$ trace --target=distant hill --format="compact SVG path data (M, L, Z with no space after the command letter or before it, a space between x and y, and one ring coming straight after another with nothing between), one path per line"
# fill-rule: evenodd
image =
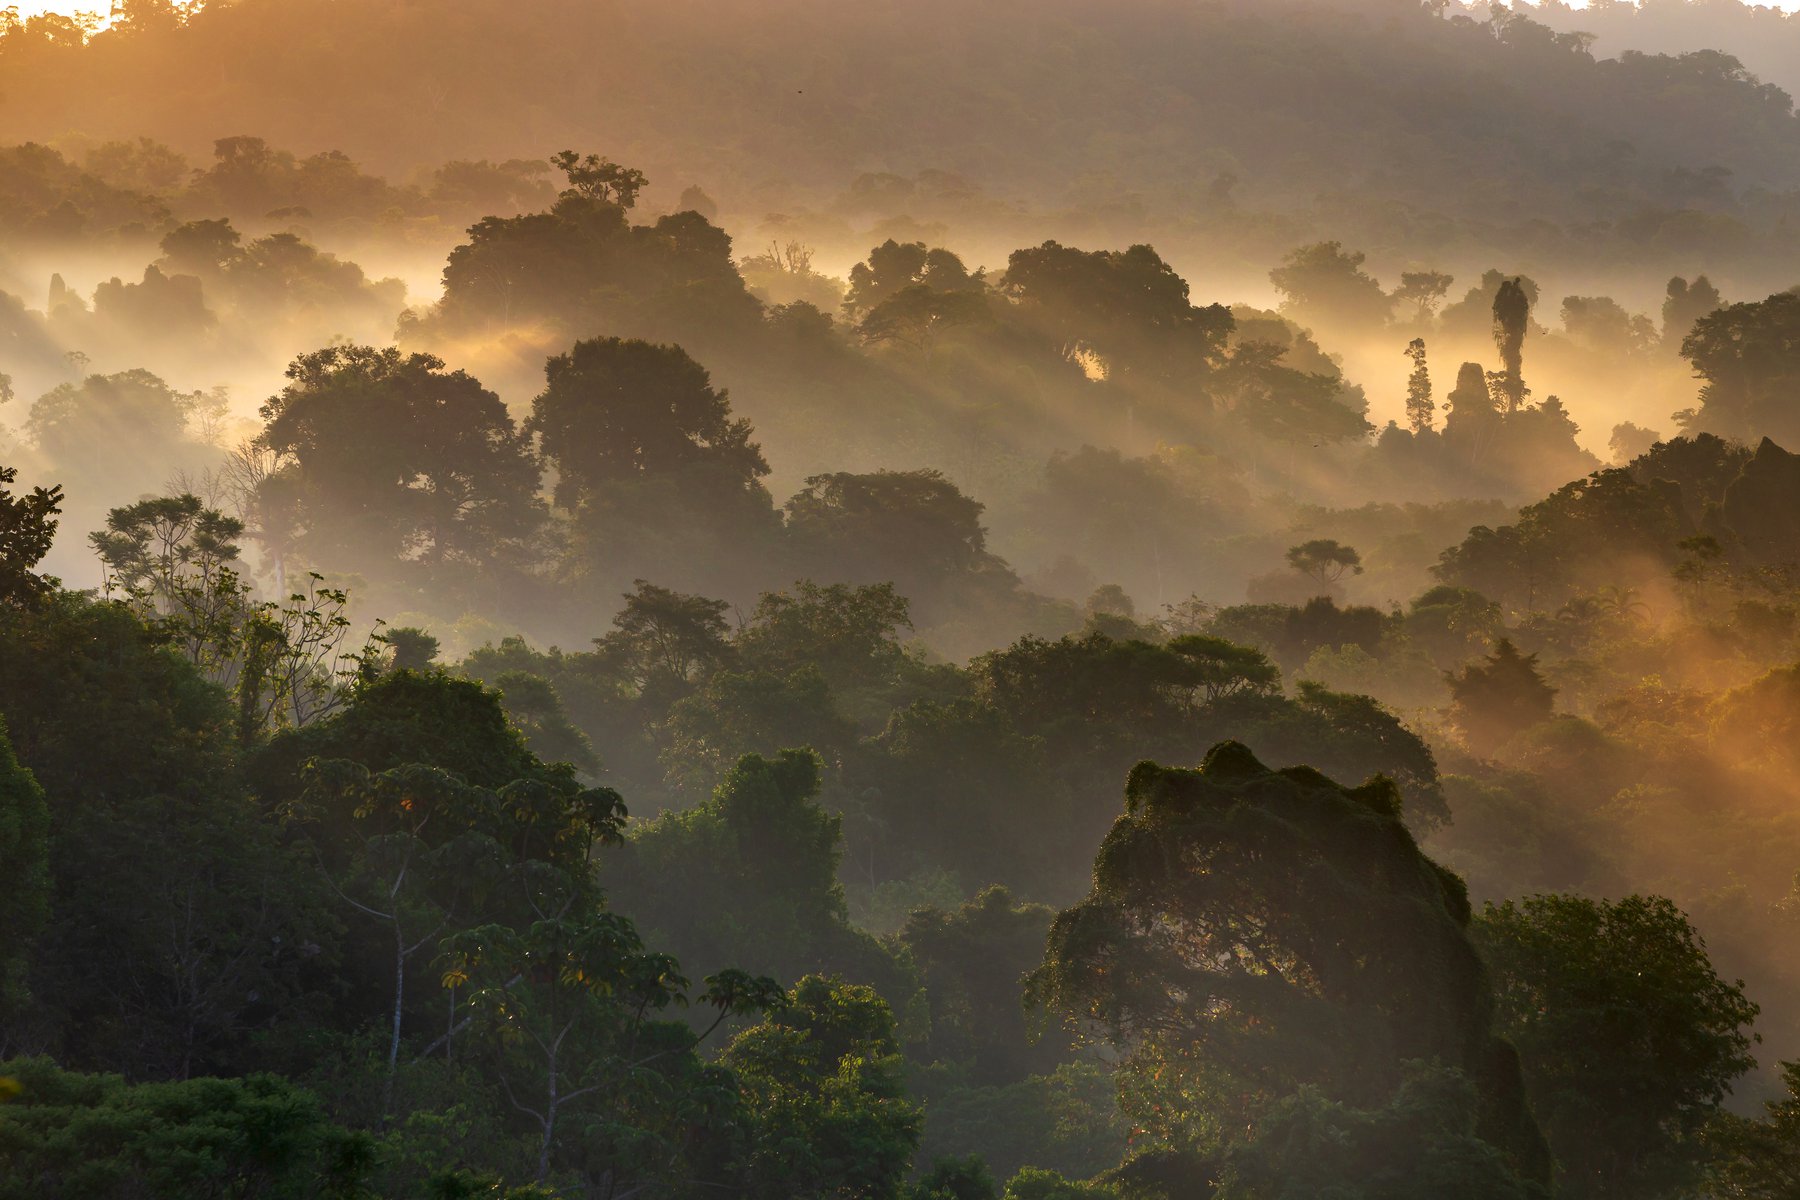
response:
M1705 266L1731 257L1761 263L1786 217L1800 218L1800 127L1789 96L1716 51L1597 59L1586 38L1509 13L1481 20L1417 0L752 0L536 0L528 5L491 0L244 0L210 4L190 20L102 34L83 47L43 22L0 38L0 124L12 138L152 136L199 155L218 137L252 133L301 152L334 149L392 177L447 158L537 156L568 145L641 166L668 194L696 180L736 211L929 207L999 221L1020 205L1085 212L1098 229L1222 231L1243 246L1286 245L1315 231L1422 256L1458 244L1525 246L1545 258L1629 258L1654 243Z

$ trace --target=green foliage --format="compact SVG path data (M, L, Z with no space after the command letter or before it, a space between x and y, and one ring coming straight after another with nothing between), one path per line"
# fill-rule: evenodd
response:
M182 1200L198 1196L263 1196L275 1200L360 1200L368 1194L361 1184L371 1169L373 1148L368 1138L334 1125L317 1096L270 1075L131 1085L117 1075L82 1075L57 1069L48 1059L26 1059L0 1065L21 1085L12 1102L0 1107L0 1158L8 1167L0 1177L0 1197L12 1200L75 1195L103 1200Z
M904 1178L919 1139L920 1113L905 1097L893 1016L886 1003L870 988L813 975L799 980L781 1008L734 1040L721 1059L738 1076L749 1148L743 1159L741 1185L748 1196L763 1198L836 1195L864 1200L893 1200L903 1194Z
M1008 1180L1003 1193L1003 1200L1104 1200L1117 1194L1112 1188L1100 1184L1071 1181L1056 1171L1026 1166Z
M441 644L439 639L426 630L414 627L387 628L380 637L392 650L392 669L421 672L429 669L438 656Z
M307 970L321 954L329 925L304 866L282 847L277 829L234 787L232 717L223 696L174 653L158 647L128 610L63 593L30 612L0 609L0 710L15 751L54 802L50 805L52 922L37 940L30 981L35 1000L12 1034L55 1051L65 1065L129 1070L134 1077L181 1076L227 1066L250 1035L309 1015Z
M807 665L784 675L768 671L719 671L700 690L670 707L665 727L668 744L662 756L670 783L688 792L705 791L744 755L774 753L786 747L805 746L836 765L855 738L855 724L839 711L829 685L817 667Z
M1709 1163L1706 1186L1710 1194L1733 1200L1774 1200L1791 1195L1800 1175L1800 1063L1781 1063L1785 1094L1767 1102L1764 1119L1759 1121L1727 1112L1718 1113L1704 1134L1704 1146Z
M0 881L0 962L0 1023L13 1017L29 1000L26 972L33 943L50 916L49 832L50 818L44 795L30 771L19 763L6 736L4 720L0 720Z
M963 1158L941 1158L934 1160L930 1169L907 1188L907 1195L913 1200L999 1200L999 1190L986 1164L980 1156L971 1155Z
M1392 787L1381 780L1352 791L1305 767L1272 773L1239 744L1217 745L1197 773L1140 764L1128 783L1127 808L1100 848L1091 895L1053 923L1043 965L1032 976L1028 995L1088 1036L1114 1044L1125 1056L1122 1102L1133 1119L1170 1144L1219 1151L1267 1118L1268 1105L1308 1083L1349 1104L1380 1105L1399 1087L1407 1059L1434 1059L1467 1072L1478 1086L1481 1136L1504 1150L1528 1176L1543 1172L1546 1155L1525 1105L1516 1067L1493 1031L1488 981L1466 931L1470 911L1462 883L1422 854L1400 823Z
M1475 1088L1458 1072L1415 1064L1390 1103L1368 1111L1328 1100L1318 1089L1309 1087L1275 1105L1253 1141L1233 1148L1224 1158L1218 1200L1272 1200L1300 1196L1329 1196L1346 1200L1429 1200L1449 1196L1483 1200L1527 1200L1547 1194L1542 1188L1521 1179L1503 1153L1477 1135L1480 1107Z
M665 697L683 692L697 675L703 675L731 658L725 614L730 606L726 602L676 592L641 580L634 581L634 592L624 595L624 605L613 619L613 631L595 640L597 651L608 667L623 674L640 692Z
M1007 1082L1053 1069L1067 1054L1054 1036L1037 1037L1027 1025L1021 1002L1024 977L1042 960L1044 942L1054 914L1048 906L1018 902L1004 887L994 886L983 890L975 899L953 910L918 908L908 917L898 936L919 968L929 1007L929 1031L920 1053L926 1061L965 1063L969 1080L976 1085Z
M786 503L789 533L803 562L815 564L812 575L831 581L865 585L891 582L897 593L919 607L940 614L950 594L991 577L1011 578L1008 569L988 551L981 517L984 506L963 493L938 470L843 472L808 477L804 488Z
M909 602L889 583L854 586L846 584L821 585L803 579L788 590L763 594L735 645L747 664L784 674L811 663L824 676L838 703L865 725L881 720L895 707L896 692L926 686L927 669L901 644L902 635L912 629Z
M16 495L3 486L15 482L17 468L0 467L0 604L18 605L34 601L53 589L54 583L34 573L34 569L49 551L58 525L56 518L62 502L60 486L34 488L29 494Z
M1685 1194L1703 1159L1697 1136L1728 1095L1734 1080L1753 1065L1748 1028L1760 1010L1744 996L1743 987L1716 976L1703 941L1680 911L1666 899L1632 896L1615 903L1552 895L1484 907L1472 930L1493 971L1499 1028L1519 1051L1531 1100L1558 1163L1560 1189L1569 1196L1605 1198Z
M1116 1082L1110 1069L1090 1061L1063 1064L1050 1072L995 1085L970 1085L955 1068L936 1067L908 1072L912 1094L925 1106L925 1121L919 1155L922 1162L951 1156L978 1155L1000 1175L1037 1165L1080 1179L1116 1165L1132 1140L1132 1127L1118 1107Z
M783 750L771 759L748 753L725 775L708 801L686 812L666 814L636 830L621 861L612 867L609 891L616 906L629 913L686 962L703 971L733 963L781 978L793 978L810 971L829 971L881 987L886 995L902 997L906 981L899 967L873 939L849 927L843 889L836 879L841 858L841 818L819 806L821 763L810 750Z
M687 1145L696 1132L722 1133L734 1110L730 1074L701 1063L694 1051L699 1042L730 1017L753 1015L782 1002L778 985L730 969L711 977L699 1000L717 1010L711 1027L699 1034L664 1014L687 1004L689 986L672 956L647 950L631 921L610 912L583 912L541 919L522 929L490 924L459 932L445 940L443 985L462 990L474 1019L474 1050L497 1075L534 1145L535 1179L540 1185L565 1172L589 1187L639 1187L680 1182Z
M519 729L530 751L547 762L564 763L591 773L599 767L599 761L587 736L570 722L554 684L539 676L525 672L504 672L494 682L510 718Z
M291 796L300 766L310 759L346 759L376 773L418 762L442 769L477 787L498 788L520 779L560 780L564 773L545 765L531 752L519 730L509 720L498 693L477 682L438 674L392 673L359 689L346 708L315 724L280 734L260 751L251 765L252 776L267 797Z

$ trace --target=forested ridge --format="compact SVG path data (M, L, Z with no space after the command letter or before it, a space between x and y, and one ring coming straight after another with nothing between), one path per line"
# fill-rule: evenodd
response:
M1572 11L1388 0L1020 5L542 5L132 2L101 20L0 16L0 1200L87 1198L1086 1200L1779 1200L1800 1170L1800 290L1788 226L1800 165L1791 100L1718 47L1786 20L1716 3L1718 42L1614 50L1682 6Z

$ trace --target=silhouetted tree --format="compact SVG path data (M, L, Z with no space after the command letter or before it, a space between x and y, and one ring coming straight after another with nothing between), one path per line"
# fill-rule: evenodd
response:
M1407 346L1405 353L1413 365L1407 383L1406 411L1409 428L1416 436L1432 427L1435 408L1424 340L1416 337Z
M1513 736L1551 716L1556 689L1544 681L1537 668L1537 654L1521 654L1510 639L1502 638L1484 660L1469 664L1449 677L1452 699L1450 719L1474 751L1490 755Z
M1499 388L1504 412L1511 413L1521 408L1527 391L1522 378L1522 349L1530 318L1530 302L1518 279L1510 279L1502 283L1495 297L1493 311L1494 337L1503 367Z

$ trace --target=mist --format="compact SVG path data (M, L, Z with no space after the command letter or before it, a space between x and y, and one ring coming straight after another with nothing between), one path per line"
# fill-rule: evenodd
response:
M1404 0L574 3L122 0L107 16L0 13L0 1196L745 1197L892 1200L1237 1200L1468 1195L1599 1200L1781 1196L1800 1157L1800 794L1792 745L1800 713L1800 16L1728 0L1513 4Z

